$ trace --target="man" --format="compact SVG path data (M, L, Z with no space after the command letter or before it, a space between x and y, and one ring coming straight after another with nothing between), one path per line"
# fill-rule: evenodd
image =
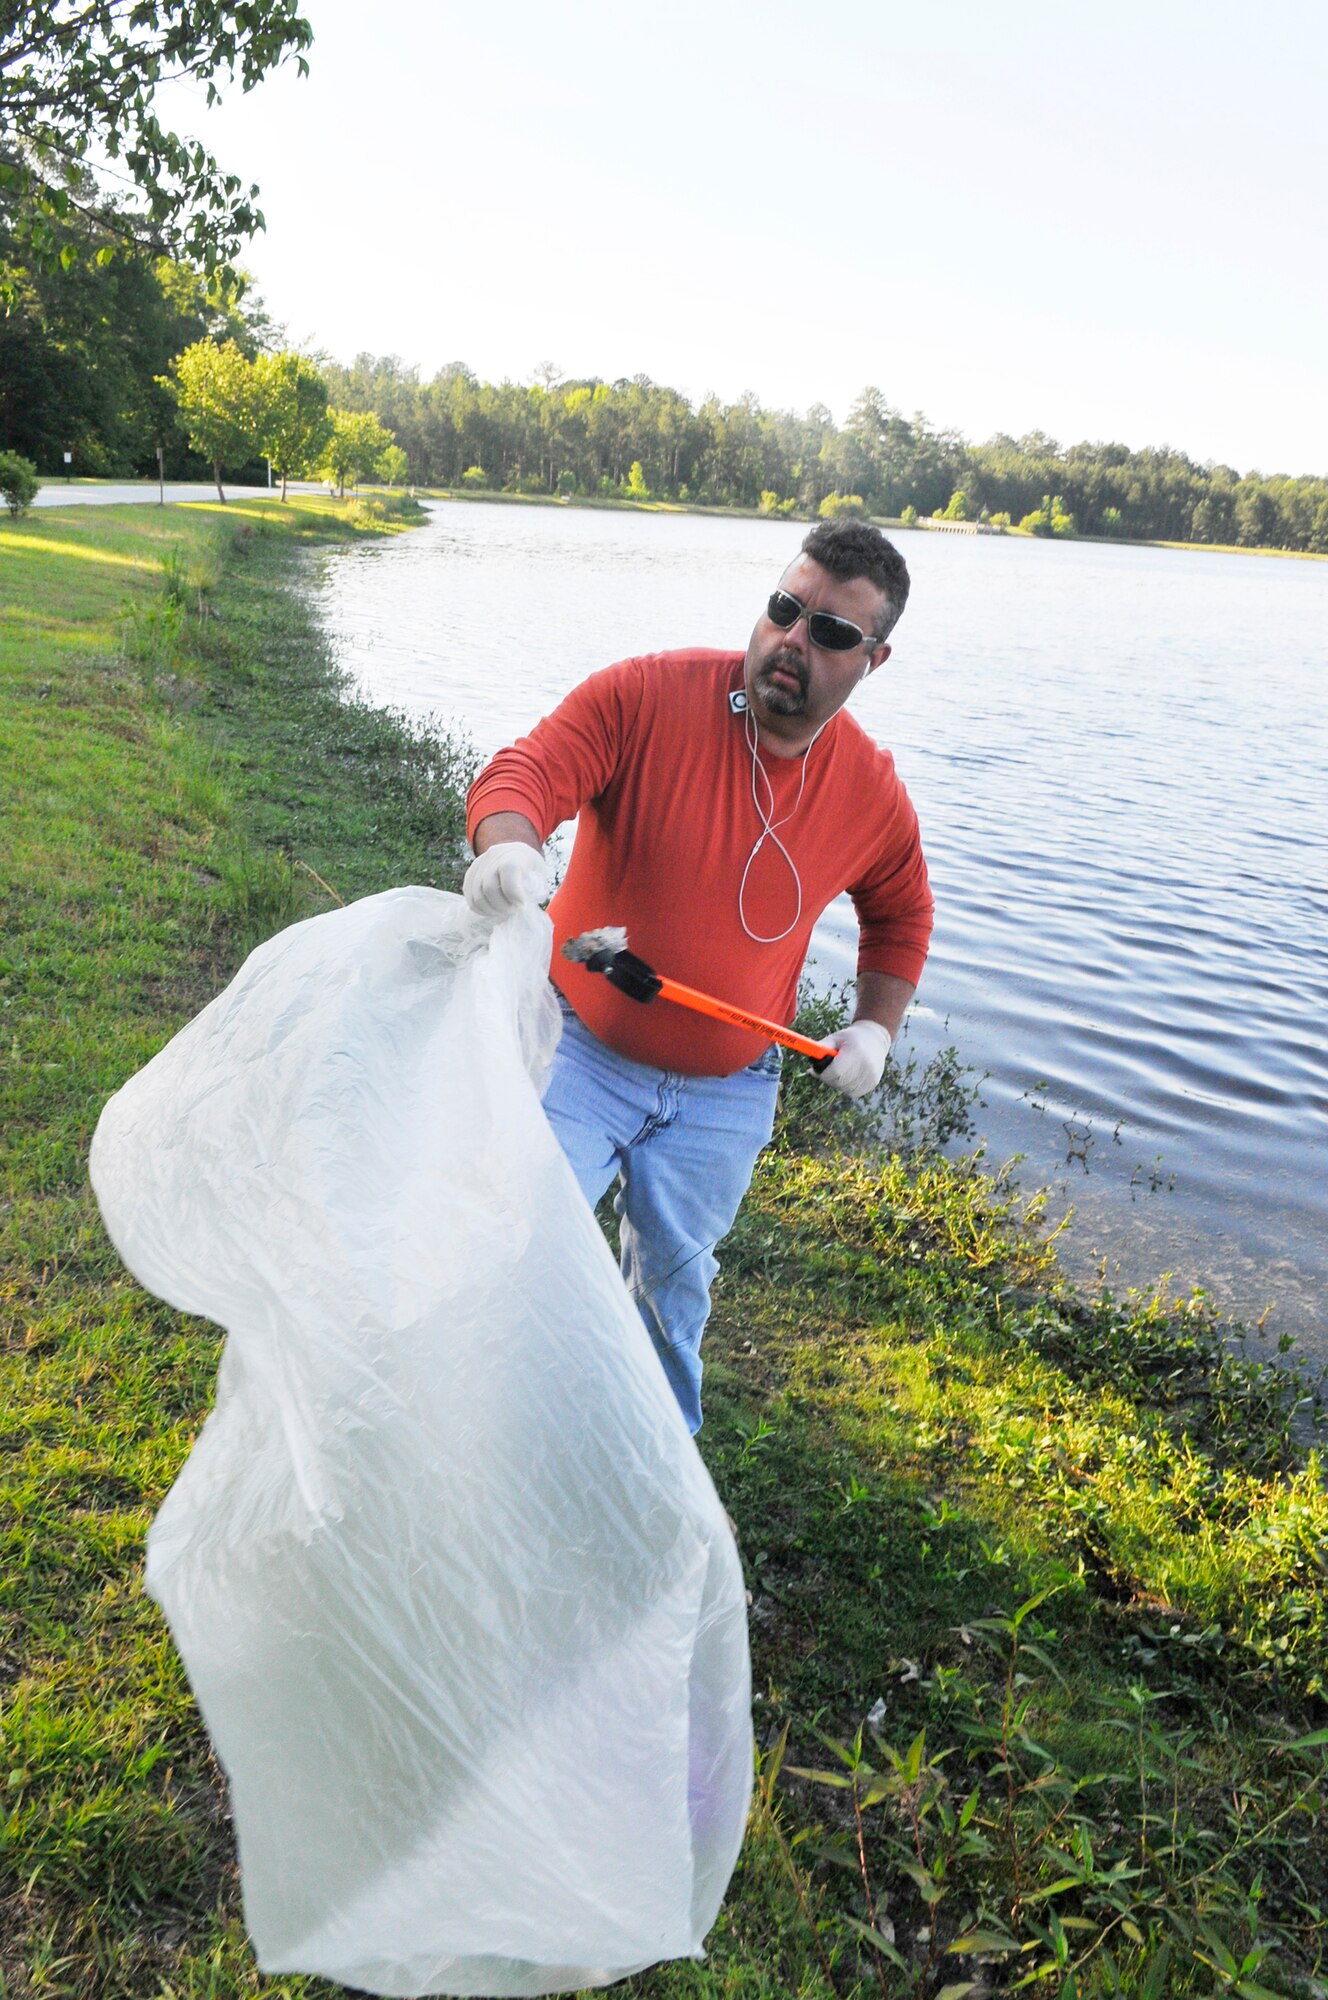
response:
M772 595L745 652L687 651L628 660L589 677L526 737L496 756L471 787L467 820L476 855L463 886L470 906L497 919L548 892L542 845L559 823L581 813L571 861L550 907L556 936L552 972L564 1013L564 1030L544 1106L590 1204L618 1177L623 1271L692 1432L700 1428L701 1343L719 1242L730 1228L773 1124L780 1052L752 1032L709 1020L660 999L643 1006L559 953L564 940L607 925L625 925L631 949L659 971L765 1017L790 1022L814 922L841 890L851 891L861 926L855 1014L822 1081L853 1096L874 1089L921 972L933 913L915 816L891 759L841 710L856 686L890 657L887 636L904 607L910 582L902 557L875 528L855 522L818 525Z

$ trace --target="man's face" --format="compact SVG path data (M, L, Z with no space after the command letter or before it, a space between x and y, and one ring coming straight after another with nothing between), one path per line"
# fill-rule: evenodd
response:
M847 651L828 650L812 643L806 617L787 629L780 628L763 612L753 631L745 657L744 676L749 705L764 733L796 751L842 706L859 682L889 656L889 645L872 637L887 599L867 578L836 579L804 553L785 572L778 587L793 596L810 612L825 611L850 621L867 635L867 641Z

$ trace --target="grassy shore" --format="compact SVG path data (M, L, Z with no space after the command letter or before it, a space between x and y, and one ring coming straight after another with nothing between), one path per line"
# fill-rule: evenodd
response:
M1078 1296L1061 1280L1034 1201L929 1147L960 1090L954 1074L893 1081L902 1153L836 1153L824 1093L806 1074L789 1079L780 1131L729 1244L709 1343L704 1454L740 1527L749 1583L761 1774L750 1837L704 1964L666 1965L629 1983L642 2000L770 2000L1030 1991L1048 1996L1315 1993L1324 1951L1328 1506L1317 1462L1295 1443L1298 1377L1235 1357L1202 1301ZM143 1536L208 1406L220 1337L146 1297L121 1271L100 1230L82 1164L100 1104L227 978L255 939L306 911L404 880L456 883L467 751L342 697L335 668L292 581L301 544L403 526L403 503L300 501L203 508L54 510L0 531L4 901L0 950L5 1182L0 1224L1 1520L0 1996L89 2000L327 2000L335 1988L257 1975L243 1932L224 1792L167 1635L140 1587Z

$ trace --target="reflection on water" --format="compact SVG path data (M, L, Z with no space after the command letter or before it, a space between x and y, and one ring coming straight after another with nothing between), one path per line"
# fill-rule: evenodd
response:
M921 816L939 906L936 942L909 1032L923 1054L951 1039L987 1079L980 1122L993 1159L1024 1153L1023 1179L1052 1180L1076 1211L1068 1253L1085 1270L1102 1255L1121 1283L1147 1283L1166 1269L1252 1320L1273 1304L1272 1324L1328 1354L1328 1056L1325 1051L1328 788L1328 565L1265 558L903 533L914 589L890 662L854 695L854 713L896 756ZM486 753L520 732L585 674L621 656L689 644L743 645L764 597L805 531L786 524L451 503L417 533L324 558L320 596L342 657L373 697L459 724ZM846 901L823 919L815 946L819 977L851 974L855 929Z

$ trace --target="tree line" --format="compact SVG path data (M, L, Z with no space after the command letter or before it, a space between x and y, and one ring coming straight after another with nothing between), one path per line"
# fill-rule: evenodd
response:
M156 447L162 446L168 476L206 475L206 464L187 445L165 382L175 358L196 341L234 342L248 359L280 345L280 335L258 299L235 279L151 252L105 241L100 231L78 217L47 224L42 255L32 250L27 200L0 176L0 268L8 293L7 309L0 305L0 449L24 455L45 475L63 474L67 451L75 474L126 477L156 470ZM261 460L251 467L231 466L231 471L263 471Z
M696 401L649 379L563 379L546 364L532 384L486 382L459 362L426 379L394 357L361 356L350 366L316 362L332 406L377 420L405 455L399 470L417 485L571 495L617 495L805 514L842 504L890 518L922 514L1025 524L1034 530L1328 552L1328 479L1273 477L1195 461L1178 451L1101 442L1061 446L1042 433L972 442L918 414L906 415L874 387L863 390L842 426L819 404L802 414L764 408L754 396ZM214 463L249 481L266 476L260 426L239 424L219 453L177 422L173 364L199 341L234 350L251 366L280 348L281 336L259 300L228 277L122 246L103 261L78 218L48 225L45 255L31 256L0 180L0 264L8 271L10 310L0 313L0 450L24 455L49 477L62 474L67 450L76 473L128 476L156 471L158 445L170 477L205 476Z
M265 480L269 461L277 478L322 472L343 487L349 478L403 478L406 460L371 413L341 411L332 406L326 374L317 361L281 348L281 332L243 281L119 244L105 259L90 249L90 231L77 221L47 234L57 254L33 257L0 203L0 259L10 286L9 310L0 314L0 461L29 464L45 475L137 476L161 469L171 478L214 475L220 492L223 471L249 483Z
M173 421L183 381L179 358L202 341L255 367L278 345L277 329L237 282L230 261L262 221L256 190L158 121L154 92L165 78L187 74L213 98L231 81L247 90L286 61L304 71L313 30L289 0L91 0L80 9L16 0L0 10L0 452L46 471L135 475L164 464L173 478L211 467L253 477L272 453L269 420L258 421L255 383L231 362L206 357L197 370L243 387L228 436L215 409L206 428ZM360 356L352 366L315 369L334 403L392 432L416 484L485 487L520 493L615 495L803 513L849 508L893 518L924 514L1022 525L1045 535L1090 534L1328 552L1328 478L1271 476L1193 460L1177 450L1087 441L1064 448L1040 432L973 444L865 388L841 427L821 404L801 414L764 409L754 396L695 403L646 377L567 380L546 364L531 385L484 382L458 362L426 381L394 357ZM117 163L119 188L92 165L101 152ZM285 465L296 463L288 434L274 448ZM263 362L270 405L281 371ZM302 377L286 356L284 397Z
M697 403L643 375L607 382L593 378L562 379L546 364L532 385L486 382L457 362L427 380L398 358L366 355L326 371L336 401L348 409L372 410L406 452L412 482L433 487L485 486L510 492L612 495L808 514L845 497L880 517L948 513L953 518L1030 524L1035 531L1328 551L1328 478L1271 476L1195 461L1175 449L1082 442L1064 448L1040 431L1016 439L1001 433L978 445L918 414L905 415L874 387L864 389L841 427L822 404L802 414L764 409L752 394L727 403L712 395Z
M289 478L317 474L336 481L343 497L347 481L380 476L393 483L405 473L406 458L371 412L349 412L331 407L328 385L316 361L293 350L265 353L250 361L235 342L200 341L184 350L160 385L177 405L180 423L192 449L207 458L222 502L224 467L248 461L256 452L263 456L280 482L283 502Z

